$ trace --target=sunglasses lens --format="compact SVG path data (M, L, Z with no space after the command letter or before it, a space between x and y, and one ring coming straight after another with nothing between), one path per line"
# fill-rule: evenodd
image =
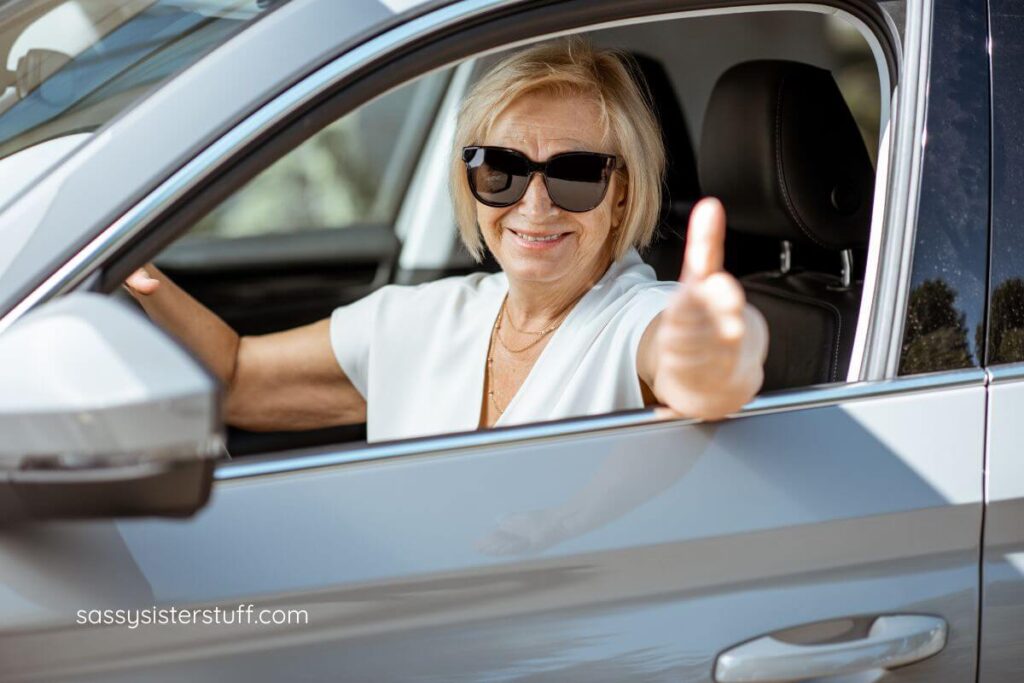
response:
M552 159L547 170L547 188L552 202L566 210L576 212L590 211L601 203L608 186L607 157L588 153L568 153Z
M469 182L474 195L483 203L498 206L508 206L519 200L524 193L527 184L528 174L527 159L506 150L481 148L477 148L469 153L466 160Z

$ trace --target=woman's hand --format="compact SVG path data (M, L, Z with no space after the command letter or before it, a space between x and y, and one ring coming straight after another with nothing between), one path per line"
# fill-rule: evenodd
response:
M147 296L156 291L160 284L159 280L152 276L145 266L136 270L125 280L124 285L129 292L134 295Z
M675 411L688 416L714 420L736 411L756 394L763 381L763 366L768 344L767 325L759 312L747 303L740 283L723 269L726 218L723 206L716 198L700 200L691 213L683 266L680 278L681 286L660 316L653 337L654 363L653 390L658 399Z
M133 272L123 284L152 320L188 347L223 383L225 391L223 412L226 423L254 430L297 430L365 422L366 402L337 363L330 341L329 319L281 332L257 336L240 337L228 324L182 289L150 262Z

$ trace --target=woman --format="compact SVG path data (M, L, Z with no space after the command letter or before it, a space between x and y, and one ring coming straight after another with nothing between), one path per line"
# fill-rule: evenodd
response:
M449 278L414 287L388 285L359 301L336 309L329 319L281 333L242 338L152 266L134 273L125 284L152 318L192 348L227 386L226 421L248 429L303 429L365 421L371 441L622 410L659 402L684 415L713 419L737 410L759 390L768 337L763 318L745 302L741 286L722 269L725 215L717 199L702 200L692 213L680 284L659 282L637 254L650 240L657 221L665 156L656 120L618 52L595 49L576 37L532 47L507 58L476 84L459 112L451 176L453 198L463 243L478 260L489 250L502 272Z

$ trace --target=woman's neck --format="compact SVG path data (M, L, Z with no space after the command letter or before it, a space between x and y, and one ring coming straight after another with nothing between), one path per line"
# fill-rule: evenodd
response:
M610 260L603 260L597 263L586 278L573 277L571 282L542 283L530 281L523 282L508 277L509 286L506 312L515 326L524 329L541 329L553 323L562 316L588 291L599 281L611 264Z

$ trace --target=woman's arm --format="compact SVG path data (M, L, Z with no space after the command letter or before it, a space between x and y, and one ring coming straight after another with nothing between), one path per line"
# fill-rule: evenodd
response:
M188 294L151 264L131 274L125 284L128 290L152 319L193 351L223 383L226 389L225 420L230 424L252 430L299 430L365 421L366 406L364 399L339 366L331 348L328 319L290 330L266 335L241 337L219 317Z
M667 307L650 323L642 336L637 356L637 366L639 377L651 387L659 401L681 414L708 419L716 419L738 410L756 394L763 382L763 368L768 342L767 326L762 315L746 302L741 284L723 269L725 229L725 214L721 203L713 198L700 201L691 214L685 258L680 280L683 285L673 295Z

